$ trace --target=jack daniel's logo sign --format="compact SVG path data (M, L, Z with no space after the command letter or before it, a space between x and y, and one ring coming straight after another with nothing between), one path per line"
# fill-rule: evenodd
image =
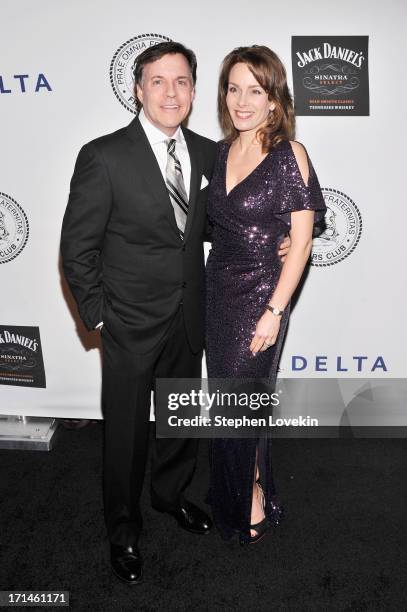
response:
M296 55L298 59L297 64L300 68L302 68L309 64L318 60L329 59L336 59L343 60L352 64L358 68L360 68L366 59L363 54L363 52L356 51L344 47L331 45L328 41L317 47L315 47L303 52L297 51Z
M30 338L23 335L12 333L6 330L3 330L3 333L0 333L0 344L17 344L28 348L34 352L36 352L38 348L38 341L34 338Z
M39 329L38 327L18 326L0 326L0 384L37 387L46 387L46 381Z
M369 115L368 52L368 36L322 37L303 36L305 37L292 37L292 59L295 107L297 115Z

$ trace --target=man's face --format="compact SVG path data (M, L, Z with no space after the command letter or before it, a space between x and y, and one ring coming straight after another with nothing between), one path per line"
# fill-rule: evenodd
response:
M189 113L195 93L190 69L187 59L181 54L167 54L155 61L144 66L141 85L137 85L137 96L142 104L146 116L156 127L169 136L173 135L178 127Z

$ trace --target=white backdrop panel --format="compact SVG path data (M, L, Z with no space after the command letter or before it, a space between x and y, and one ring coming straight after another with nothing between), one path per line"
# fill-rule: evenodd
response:
M0 267L0 323L6 325L35 325L40 327L47 381L46 390L0 385L0 413L68 417L100 417L100 360L97 333L87 334L67 304L68 297L62 290L58 262L59 237L74 161L82 143L125 125L134 117L115 98L109 80L109 65L118 46L136 35L153 32L178 40L195 49L198 59L197 95L189 127L216 140L221 138L216 116L217 77L221 59L235 46L257 43L272 47L285 63L291 84L291 35L369 35L370 117L298 117L296 138L306 145L322 185L347 193L361 211L364 229L356 250L342 262L326 268L312 268L292 317L281 364L283 376L370 376L405 377L407 337L404 316L406 293L403 270L406 217L404 178L406 122L399 101L407 98L404 74L406 8L402 0L360 2L316 0L310 6L299 0L291 0L290 5L265 0L194 3L183 0L173 3L157 0L153 3L99 1L12 0L0 2L2 30L0 75L11 92L0 94L2 140L0 174L0 191L10 195L22 206L29 218L30 238L23 252L14 260ZM291 359L294 354L306 357L309 366L301 372L292 372ZM34 92L38 74L43 73L53 89ZM377 356L382 355L389 371L369 371ZM315 372L315 356L327 356L327 372ZM354 355L368 356L364 370L356 372ZM29 74L24 94L14 74ZM338 355L349 371L338 374L336 363Z

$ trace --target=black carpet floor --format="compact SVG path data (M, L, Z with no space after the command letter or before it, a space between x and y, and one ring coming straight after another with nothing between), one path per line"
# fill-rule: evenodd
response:
M202 537L183 532L170 517L157 513L150 506L147 485L143 499L145 526L139 546L145 559L143 584L131 587L123 584L112 574L109 563L109 550L103 522L101 486L101 460L103 423L98 421L80 430L69 430L59 427L55 446L51 452L0 450L1 545L0 590L70 590L71 609L77 611L268 611L339 611L407 610L407 518L406 507L407 439L277 439L274 444L274 470L279 492L286 509L285 521L258 544L242 549L237 542L224 543L215 532ZM189 498L203 506L208 477L206 441L201 441L197 472L189 491Z

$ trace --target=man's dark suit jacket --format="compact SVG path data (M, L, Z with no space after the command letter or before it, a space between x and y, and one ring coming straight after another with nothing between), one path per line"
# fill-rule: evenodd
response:
M94 140L82 147L77 159L71 183L69 199L62 226L61 250L64 273L78 305L80 316L90 331L102 320L112 336L138 353L145 353L155 346L163 335L182 300L187 334L192 350L196 353L204 347L204 263L203 242L206 237L206 206L208 187L200 189L202 176L211 179L215 157L216 143L182 127L190 156L191 168L190 201L184 240L180 238L171 202L158 163L139 120L135 118L127 127Z

